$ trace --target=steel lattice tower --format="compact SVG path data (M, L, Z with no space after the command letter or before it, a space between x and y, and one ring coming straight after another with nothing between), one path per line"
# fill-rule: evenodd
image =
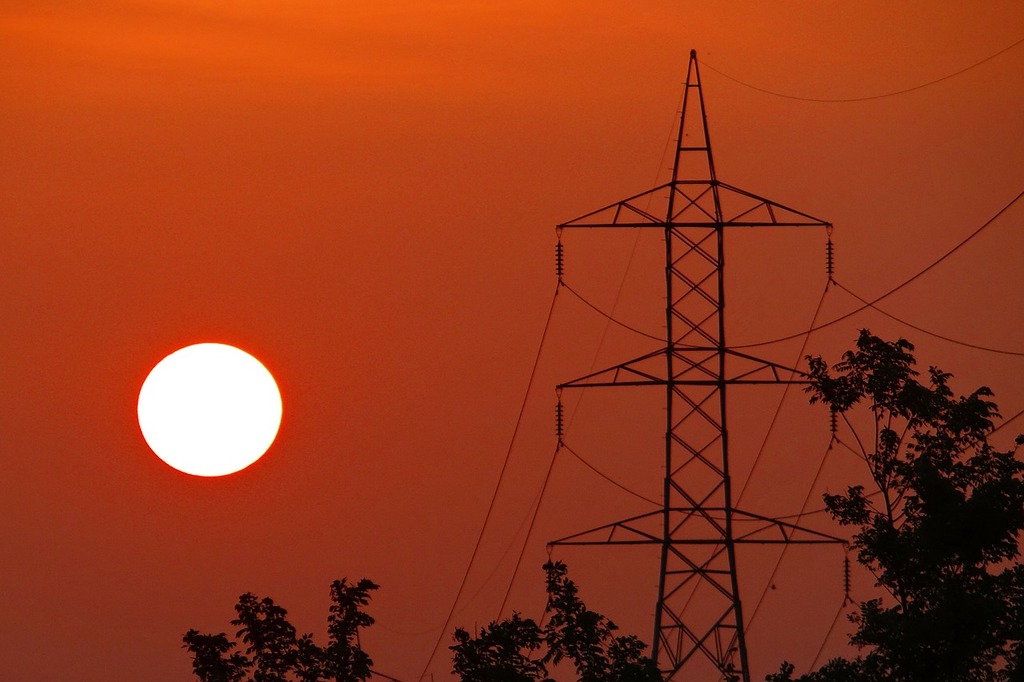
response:
M595 228L655 228L665 231L666 342L663 348L560 385L559 389L603 387L662 387L665 392L664 480L661 509L553 541L551 545L642 544L660 546L660 568L652 653L666 680L676 678L682 669L697 671L700 661L720 678L750 681L736 561L736 546L746 543L832 543L839 539L734 507L730 475L726 393L730 386L805 382L797 371L728 348L725 337L724 234L727 228L828 227L829 223L719 181L715 173L696 55L691 50L688 67L671 181L559 225L558 229ZM700 615L682 614L699 592Z

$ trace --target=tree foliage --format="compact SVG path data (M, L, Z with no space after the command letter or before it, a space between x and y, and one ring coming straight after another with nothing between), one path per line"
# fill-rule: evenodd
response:
M459 628L454 632L455 645L451 647L453 654L453 672L463 680L478 682L524 682L546 678L546 665L535 653L542 647L543 639L540 629L532 619L525 618L514 612L510 617L499 622L493 622L480 630L478 637L473 638L468 631Z
M618 627L604 616L588 609L579 596L576 584L568 578L566 566L561 562L549 562L544 565L546 576L547 605L545 610L546 622L543 627L517 613L501 621L489 623L475 638L462 628L456 629L453 650L453 671L464 682L523 682L548 679L549 666L556 666L564 661L571 663L580 682L654 682L661 679L655 662L642 653L647 646L634 636L614 635Z
M492 622L475 637L460 627L454 632L453 672L466 682L524 682L548 679L548 668L564 661L572 663L580 682L657 682L660 678L654 662L642 654L646 646L634 636L616 636L617 626L600 614L587 609L561 561L544 565L548 598L545 614L548 620L543 627L517 613L499 622ZM371 626L375 620L364 611L377 585L366 579L350 585L345 579L332 583L330 608L327 620L328 643L324 648L315 644L310 633L298 636L285 610L268 597L260 598L250 593L241 595L235 607L236 618L230 623L238 628L233 642L226 634L203 634L193 629L184 634L184 646L192 657L193 671L199 682L357 682L370 678L372 661L359 645L359 629Z
M1019 562L1019 536L1024 524L1024 464L1015 457L1016 448L1001 452L987 442L999 414L988 387L957 398L950 386L951 375L931 366L923 380L915 368L914 347L904 339L889 343L863 330L855 347L831 368L819 357L810 357L810 400L826 405L852 436L850 447L864 459L873 484L871 492L859 484L823 497L833 519L855 530L852 541L859 562L874 574L882 596L859 603L859 611L850 617L856 629L850 641L863 652L852 660L837 659L798 679L804 682L916 681L1024 680L1024 652L1020 646L1024 619L1024 569ZM768 681L792 680L793 666L786 664Z
M358 630L372 624L375 620L362 610L370 603L370 593L379 587L365 578L351 585L343 578L331 584L331 604L328 617L328 643L324 648L315 644L311 634L297 635L295 628L287 619L287 612L269 597L259 598L251 593L241 595L235 607L237 617L230 623L239 628L235 636L246 646L244 654L235 650L239 645L224 634L203 634L191 628L183 637L184 646L193 658L193 672L200 682L351 682L369 679L372 659L360 648Z

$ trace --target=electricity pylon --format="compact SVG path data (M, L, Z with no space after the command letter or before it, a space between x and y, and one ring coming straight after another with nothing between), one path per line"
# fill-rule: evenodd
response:
M556 540L551 545L642 544L660 546L660 568L652 653L666 680L704 660L721 679L751 680L735 554L738 544L839 543L840 539L734 507L730 470L726 388L743 385L806 383L798 371L728 348L725 337L724 234L727 228L800 227L830 227L827 222L719 181L715 173L696 55L690 54L671 181L559 225L557 229L596 228L655 228L665 231L666 345L637 358L559 385L558 389L605 387L663 387L665 394L664 480L661 509Z

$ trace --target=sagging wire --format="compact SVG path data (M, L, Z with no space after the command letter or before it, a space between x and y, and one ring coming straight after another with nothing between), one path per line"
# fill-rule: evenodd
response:
M810 322L808 331L804 336L799 350L797 354L797 363L804 356L811 335L819 318L832 283L832 276L834 263L832 255L831 241L832 225L828 224L826 228L827 241L826 246L827 256L826 273L828 277ZM770 423L759 448L746 479L740 489L736 504L741 502L749 484L765 452L768 441L772 434L782 410L783 405L789 394L792 384L786 383Z
M519 571L543 501L558 455L564 450L568 452L597 474L622 490L657 507L658 503L628 488L602 472L588 462L574 450L564 442L563 437L565 432L564 421L564 408L561 399L561 389L556 392L557 397L555 409L555 430L557 443L535 504L525 537L505 594L498 612L496 618L500 618L506 607ZM552 548L549 544L547 549L549 561L552 554Z
M834 325L851 317L871 307L912 283L946 260L989 227L1015 204L1024 197L1024 189L980 226L941 256L927 266L899 284L894 286L884 293L864 303L859 307L835 318L807 330L769 340L752 343L731 346L734 350L747 349L766 346L794 339Z
M827 645L847 606L855 603L851 595L851 565L849 555L849 546L844 544L843 582L844 588L844 598L835 615L831 624L824 637L822 642L811 663L809 669L813 670L818 664Z
M495 619L499 620L507 605L532 534L541 508L546 490L551 479L555 464L563 446L560 438L553 452L541 487L533 513L510 579L505 593Z
M620 483L610 476L603 472L588 461L565 442L560 440L561 447L582 463L586 467L605 480L621 490L638 499L657 507L661 507L662 503L655 500L635 491Z
M568 291L579 300L587 306L610 322L644 337L662 343L666 342L664 338L646 332L635 327L629 325L617 319L612 315L603 311L584 297L567 283L562 280L559 285Z
M746 479L740 489L736 502L738 504L742 501L751 480L758 467L765 452L768 441L772 435L782 410L783 405L790 392L792 384L786 383L781 396L767 430L752 464ZM824 288L811 321L812 329L821 311L829 288L827 284ZM804 355L810 338L809 332L803 340L797 355L798 359Z
M823 472L825 464L837 440L832 434L825 452L820 459L818 468L801 506L801 512L795 516L797 522L812 512L805 511ZM784 544L767 582L751 614L747 620L747 628L751 626L762 606L769 591L772 587L786 553L791 545Z
M901 95L925 88L955 77L972 70L994 59L1024 43L1024 37L988 56L966 67L938 78L909 87L893 91L868 96L841 98L831 98L799 96L775 91L757 86L734 77L702 60L702 65L724 77L738 84L761 93L781 98L806 102L825 103L844 103L861 102L886 98Z
M1020 357L1024 357L1024 352L996 348L977 344L957 339L934 332L917 325L899 317L881 308L874 303L860 296L839 282L834 282L838 288L842 290L867 307L898 323L935 338L964 347L991 353Z
M1024 416L1024 410L1022 410L1009 417L1003 419L1003 420L999 425L994 427L990 433L995 433L1004 428L1022 416Z
M494 513L499 492L506 475L513 451L523 420L529 396L536 378L541 357L550 328L558 296L559 287L555 286L528 381L505 456L487 509L465 571L458 588L454 599L430 654L418 679L424 679L446 635L468 583L470 574L479 554L485 534Z

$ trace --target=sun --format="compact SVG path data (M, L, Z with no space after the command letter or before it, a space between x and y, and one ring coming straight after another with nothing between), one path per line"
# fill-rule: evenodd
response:
M282 402L278 386L269 371L253 356L233 346L216 343L202 343L184 347L167 356L152 369L140 390L137 410L140 428L147 443L156 455L173 468L191 475L213 477L235 473L254 463L268 450L276 437L282 417Z

